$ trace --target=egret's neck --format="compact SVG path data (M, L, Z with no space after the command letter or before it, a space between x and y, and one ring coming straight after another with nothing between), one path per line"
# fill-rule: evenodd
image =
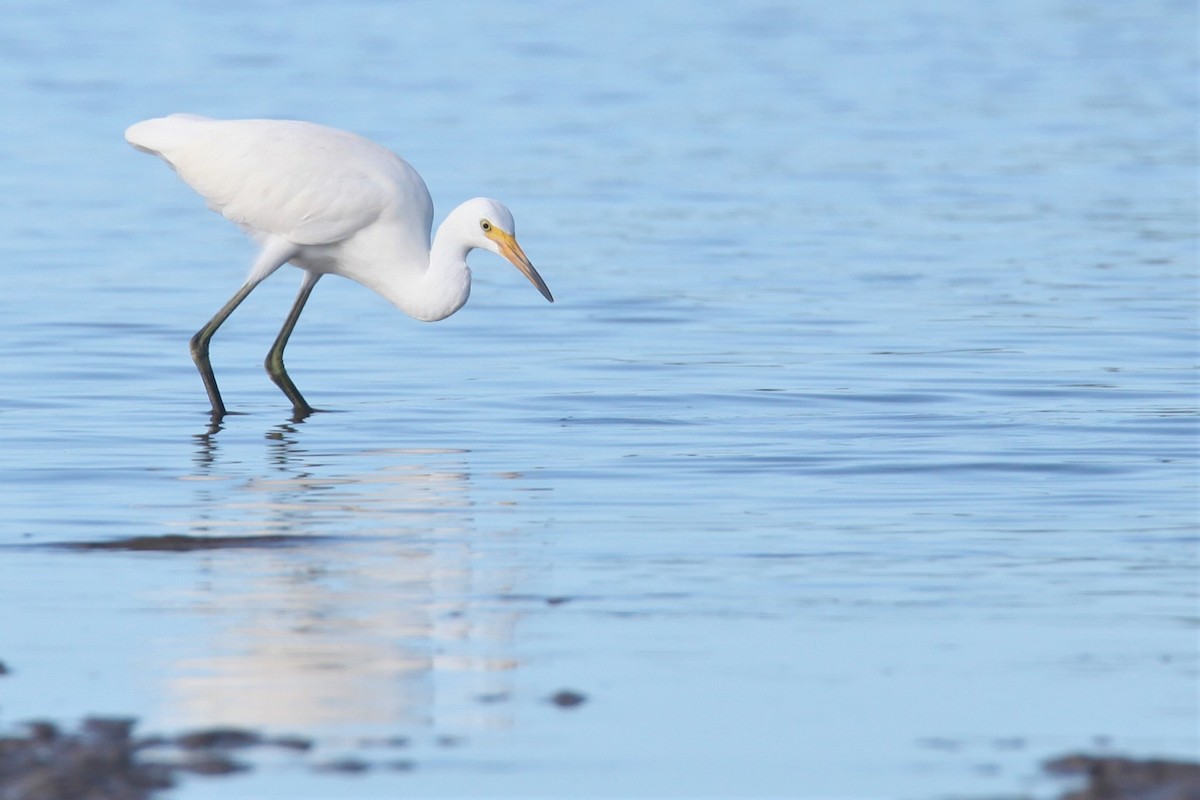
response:
M468 299L471 283L471 272L465 260L471 248L456 231L443 223L435 233L431 246L428 267L421 279L420 293L425 299L431 313L427 316L413 314L418 318L433 321L447 317L459 309Z
M403 263L387 262L382 269L362 270L355 278L383 296L408 315L422 321L436 321L446 318L463 306L470 295L471 274L466 262L466 255L470 248L451 232L447 236L440 228L430 247L427 267L411 262Z
M470 295L471 273L466 262L467 254L473 248L466 241L459 226L443 223L430 243L397 242L387 227L363 231L347 243L337 254L344 267L335 260L333 269L317 258L302 266L321 272L335 272L355 280L381 295L409 316L424 321L436 321L446 318L463 306ZM381 253L401 253L401 258L380 257Z
M471 248L454 226L449 225L447 220L435 231L430 250L429 274L452 274L458 271L467 270L466 258Z

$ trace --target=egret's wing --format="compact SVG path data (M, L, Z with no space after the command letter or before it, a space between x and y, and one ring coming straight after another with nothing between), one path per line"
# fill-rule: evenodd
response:
M253 232L269 232L301 245L329 244L344 240L378 219L386 200L386 194L376 183L365 177L351 174L332 179L315 177L273 180L249 179L227 194L207 194L202 192L211 207L233 222Z
M353 134L308 123L276 120L213 120L192 115L176 115L135 124L125 135L135 147L162 157L214 210L253 233L272 234L301 245L331 244L347 238L384 215L402 212L427 247L433 207L423 180L407 163L385 149Z

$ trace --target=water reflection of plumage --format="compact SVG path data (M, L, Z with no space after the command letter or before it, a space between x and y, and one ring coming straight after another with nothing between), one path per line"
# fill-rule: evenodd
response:
M195 476L207 513L187 525L191 535L249 534L262 536L263 545L249 558L243 550L212 551L207 582L184 592L183 602L205 616L221 618L212 640L183 645L166 691L172 720L187 725L313 726L436 725L439 732L508 726L508 704L479 700L507 696L515 663L512 638L517 614L497 599L512 594L519 576L510 565L491 562L472 523L469 467L462 451L377 451L341 457L378 467L364 475L307 469L303 452L289 462L287 454L295 443L284 436L279 474L241 479L233 492L216 467Z

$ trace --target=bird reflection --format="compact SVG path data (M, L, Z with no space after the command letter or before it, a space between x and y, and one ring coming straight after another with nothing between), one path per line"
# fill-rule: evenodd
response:
M237 416L239 412L228 412L221 416L211 415L203 433L197 434L193 437L197 446L194 462L198 469L204 470L213 466L216 458L216 437L226 426L226 416ZM288 422L280 425L266 434L268 440L287 441L289 436L297 432L298 427L317 411L311 409L307 410L294 410Z
M167 690L171 721L192 725L242 725L286 728L378 724L421 725L457 732L509 725L506 698L515 662L512 640L516 616L499 598L512 595L520 577L508 561L499 566L489 559L488 538L474 526L469 452L455 449L382 449L315 457L305 447L297 420L277 426L267 434L264 470L231 458L226 466L215 435L197 436L196 514L185 526L192 537L249 533L277 546L206 551L206 581L171 598L216 623L210 640L184 642Z
M212 417L204 432L193 437L196 444L196 454L193 460L198 470L206 471L214 465L216 458L216 435L224 428L224 422Z

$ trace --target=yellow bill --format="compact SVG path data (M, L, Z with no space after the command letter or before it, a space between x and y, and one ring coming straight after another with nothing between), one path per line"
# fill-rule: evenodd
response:
M527 277L530 281L549 302L554 302L553 296L543 280L512 235L497 228L493 228L487 235L497 242L504 257L514 264L519 271Z

